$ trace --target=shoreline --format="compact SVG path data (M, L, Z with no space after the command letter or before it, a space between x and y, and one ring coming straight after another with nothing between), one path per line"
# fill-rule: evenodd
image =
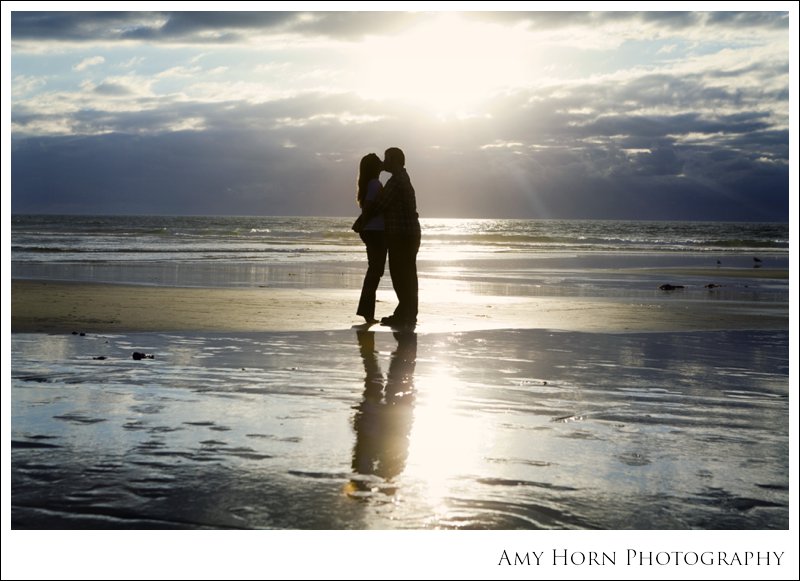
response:
M352 289L316 289L163 287L123 284L47 281L11 279L11 333L112 332L182 332L323 331L352 328L364 322L354 314L360 291ZM421 293L418 332L457 332L500 329L548 329L557 331L618 332L665 332L715 330L786 330L789 326L789 304L753 301L691 300L666 293L658 298L538 297L482 295L466 292L452 292L447 294ZM396 304L391 290L378 290L377 317L388 315ZM390 329L376 325L370 329L379 331Z

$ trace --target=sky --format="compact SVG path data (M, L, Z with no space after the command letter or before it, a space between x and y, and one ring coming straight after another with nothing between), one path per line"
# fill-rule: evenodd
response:
M421 217L668 219L789 221L790 159L790 2L765 3L776 11L652 12L520 11L542 3L498 3L507 11L375 12L309 10L301 3L287 5L298 10L255 12L25 12L48 3L10 2L10 72L10 85L11 209L12 213L299 215L346 216L356 215L355 188L359 159L395 146L404 150ZM100 2L99 9L123 5Z

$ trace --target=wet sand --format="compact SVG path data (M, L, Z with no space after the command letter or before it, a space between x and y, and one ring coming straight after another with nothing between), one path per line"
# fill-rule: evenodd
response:
M358 297L358 290L312 289L171 288L147 286L13 280L12 285L11 332L108 332L165 331L210 332L233 331L312 331L348 328L363 321L351 313ZM505 296L452 292L428 302L424 293L421 298L419 332L435 332L530 328L598 332L754 329L788 329L788 303L715 300L714 292L704 291L697 297L685 298L688 293L655 291L648 297L547 297ZM391 291L380 290L378 313L390 314L394 304Z
M14 334L12 350L12 525L18 529L126 528L387 529L750 529L779 529L788 527L788 334L784 331L733 331L607 334L528 329L419 334L352 330L249 333ZM153 357L134 361L134 351Z

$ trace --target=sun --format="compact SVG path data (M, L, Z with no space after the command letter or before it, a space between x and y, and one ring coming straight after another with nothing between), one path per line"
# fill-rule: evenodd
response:
M505 28L490 23L468 20L457 14L446 13L434 16L423 24L395 36L370 38L359 49L357 69L363 82L358 83L358 92L363 97L381 100L397 100L425 109L437 115L465 115L476 114L480 103L495 93L520 82L525 76L523 55L530 50L523 30Z

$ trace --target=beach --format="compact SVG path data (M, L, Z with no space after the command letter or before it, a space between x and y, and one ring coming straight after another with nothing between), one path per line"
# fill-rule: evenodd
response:
M310 259L299 253L273 263L117 260L104 262L51 261L21 260L13 267L11 329L11 520L13 529L590 530L781 530L789 527L789 331L788 264L783 254L769 255L755 268L749 251L725 255L720 269L715 255L604 252L455 257L429 254L420 261L420 316L417 328L401 330L365 325L354 313L365 263L361 255L343 256L338 249L335 260ZM387 275L378 292L378 316L391 313L395 299Z
M187 288L12 280L12 332L92 332L197 331L231 332L331 330L357 324L360 320L350 315L355 291L338 289L298 289ZM461 332L473 330L531 328L598 332L651 331L658 332L742 329L787 329L788 306L773 302L744 304L714 299L719 292L704 290L700 299L686 299L673 292L654 291L650 298L497 296L460 292L430 292L435 300L427 302L423 283L421 309L426 314L416 330L420 332ZM378 301L390 308L393 298L392 291L381 290Z

